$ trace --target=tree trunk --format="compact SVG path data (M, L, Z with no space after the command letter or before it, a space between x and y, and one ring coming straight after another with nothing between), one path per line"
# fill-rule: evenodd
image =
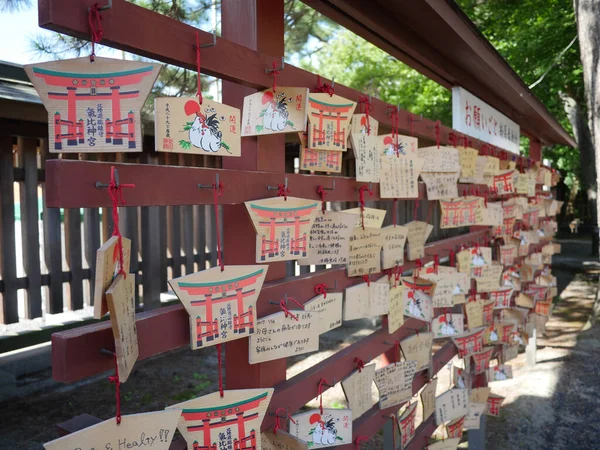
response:
M595 164L597 177L600 172L600 57L600 0L574 0L574 7L577 20L578 32L586 95L588 114L588 120L592 143L595 150L595 161L590 160L588 164ZM597 207L596 223L599 224L598 215L600 208ZM600 187L596 177L596 189ZM600 200L600 196L596 195L596 201ZM594 232L597 234L597 227Z

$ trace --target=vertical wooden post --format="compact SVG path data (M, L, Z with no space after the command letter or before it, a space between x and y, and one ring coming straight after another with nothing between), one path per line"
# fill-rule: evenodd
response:
M222 37L229 40L280 59L284 54L284 0L222 0L221 7ZM253 366L248 363L249 338L226 343L226 387L232 389L271 386L286 379L286 358ZM262 137L246 138L242 139L242 158L223 158L223 168L228 169L281 172L283 181L285 169L285 139L283 134ZM256 235L244 205L233 205L223 207L223 241L227 252L225 260L227 264L254 264ZM241 109L245 95L252 94L255 90L232 83L223 81L223 102ZM271 280L285 277L285 263L270 264L267 279ZM265 197L270 196L265 183Z
M532 138L530 140L530 147L529 154L530 158L534 160L535 161L541 161L542 159L542 149L541 142Z

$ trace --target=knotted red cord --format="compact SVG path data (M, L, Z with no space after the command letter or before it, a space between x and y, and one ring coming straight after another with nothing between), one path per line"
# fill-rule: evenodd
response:
M287 197L291 192L289 188L287 188L285 184L279 184L277 185L278 191L278 196L282 196L284 197L284 201L287 201Z
M436 133L436 143L438 150L440 147L440 121L438 120L435 125Z
M90 27L91 33L91 47L90 61L92 64L95 60L95 44L100 42L103 37L102 18L98 4L99 3L94 3L90 8L88 14L88 23Z
M277 408L275 414L275 425L273 429L273 433L276 435L277 429L281 429L279 411L281 410L285 411L286 417L287 418L289 418L292 423L296 424L296 422L289 414L286 408Z
M115 376L109 376L109 382L115 384L116 406L116 422L119 426L121 422L121 410L120 387L120 382L118 368L117 357L115 353L114 357L115 369Z
M314 288L315 293L318 295L323 295L325 299L327 295L327 286L328 285L320 283L322 284L317 284Z
M420 258L415 261L415 263L414 276L415 280L419 277L420 271L421 270L423 265L421 260Z
M456 267L456 262L455 258L456 256L454 250L450 250L449 255L450 266L452 267Z
M273 77L273 84L272 89L274 94L276 90L276 76L280 74L280 70L276 70L276 64L277 64L274 60L272 64L272 69L271 73Z
M281 300L280 302L280 306L281 308L284 312L286 319L288 316L288 314L292 318L297 321L299 320L297 316L295 315L287 308L285 300Z
M372 196L373 195L371 190L368 185L362 185L359 189L359 199L361 215L361 221L363 230L365 229L364 222L364 210L365 206L364 193L366 191L368 191L370 196Z
M222 182L219 182L219 184L213 183L214 214L215 214L216 229L217 251L218 265L220 265L222 271L224 271L224 261L222 255L221 243L220 232L219 220L218 207L218 197L223 195L224 186Z
M367 135L370 135L370 110L371 104L368 96L360 96L358 101L361 106L361 110L365 109L364 110L365 115L367 128Z
M111 179L108 188L108 192L112 202L113 236L117 236L117 245L119 257L119 274L122 274L125 279L127 275L123 268L124 266L124 261L122 243L122 237L119 226L119 212L118 208L119 204L126 205L123 195L122 188L131 188L135 187L135 184L117 184L115 174L115 167L111 165Z
M355 359L354 357L354 362L357 366L359 373L363 371L361 370L364 369L365 365L363 360L357 357Z
M363 277L364 283L365 281L370 288L370 277L367 273L367 275L363 275Z
M196 53L196 57L197 79L197 93L199 104L202 105L203 101L203 97L201 91L201 58L200 54L199 35L198 31L196 31L196 47L195 45Z
M217 347L218 367L218 377L219 387L220 397L223 398L224 396L223 382L222 371L222 344L220 343L215 347Z
M434 273L437 274L438 274L439 264L439 254L436 253L434 256L434 264L433 269L434 267Z
M403 270L403 266L397 265L396 265L394 271L395 269L394 277L395 287L399 286L398 285L398 281L400 281L402 274Z
M391 130L392 138L394 141L394 147L397 158L400 154L399 145L399 135L398 137L399 129L399 114L397 106L388 106L387 109L391 111L390 117L391 119Z
M450 144L454 147L456 147L457 139L455 134L453 133L449 133L449 140Z
M356 450L360 450L360 442L365 441L369 441L370 438L366 436L357 436L355 440L355 448Z
M326 206L325 197L327 194L327 193L322 185L319 185L317 188L317 194L321 197L322 207L322 213L324 214L326 210Z
M319 399L319 405L320 413L322 416L323 412L323 404L322 400L323 386L327 384L325 379L321 378L318 385L318 392L317 396Z
M394 362L397 363L400 361L400 354L401 350L400 346L400 342L399 340L395 340L394 343Z
M325 93L329 94L330 98L334 94L334 90L333 86L332 86L327 83L321 84L320 76L318 74L317 77L317 86L314 90L315 93Z

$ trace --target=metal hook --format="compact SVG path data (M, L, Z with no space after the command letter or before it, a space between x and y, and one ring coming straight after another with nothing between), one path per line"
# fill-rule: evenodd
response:
M99 181L98 180L95 184L96 189L109 188L110 185ZM120 184L119 181L118 169L115 168L114 170L114 174L116 187L119 187Z
M103 349L100 349L100 353L103 355L110 357L114 357L115 355L115 353L114 352L109 350L105 348L101 348Z
M335 190L336 186L336 181L334 177L333 181L332 186L331 188L325 187L323 187L324 190L328 190L332 191Z
M335 77L332 77L331 82L331 88L334 88L335 86Z
M107 5L100 7L98 7L97 11L104 11L112 8L112 0L108 0L108 1ZM88 12L91 11L91 7L88 7Z
M199 184L196 186L200 189L213 189L214 185L209 185ZM218 188L219 184L219 173L217 173L216 176L216 185Z
M368 186L369 191L372 191L372 182L370 182L369 181ZM356 192L360 191L360 187L358 188L356 188Z
M216 28L214 28L212 34L213 38L211 43L200 45L199 44L198 48L205 48L212 47L216 45L217 37L216 32ZM196 44L193 45L194 50L198 49L197 48Z
M336 291L337 289L338 283L336 279L334 282L334 287L324 287L325 291L329 292Z
M283 301L284 301L286 305L287 307L288 300L288 296L285 292ZM271 300L269 300L269 304L278 305L280 305L280 302L275 302Z
M334 376L333 381L333 385L327 383L323 383L323 385L329 387L329 388L333 388L335 386L336 382L336 378Z
M280 188L277 186L273 186L269 185L267 186L269 191L273 190L277 190ZM288 187L288 179L289 178L285 177L284 182L284 187L287 191Z
M282 55L281 60L281 67L272 69L265 69L265 73L268 74L269 74L275 71L281 71L285 69L285 65L284 58Z
M419 122L423 121L423 115L422 113L418 116L418 119L414 117L417 117L417 115L416 114L412 115L409 116L409 120L412 122Z

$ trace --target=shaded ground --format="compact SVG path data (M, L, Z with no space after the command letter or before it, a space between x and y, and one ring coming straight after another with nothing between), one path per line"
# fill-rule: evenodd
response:
M600 369L597 352L600 347L600 326L578 333L584 326L591 311L598 278L593 265L585 264L591 241L579 240L563 241L563 255L554 259L561 299L548 326L547 337L539 339L538 364L534 369L524 368L524 355L510 362L515 372L515 380L493 383L493 392L507 397L501 418L488 420L488 449L585 449L600 448L596 442L600 437L600 386L597 376ZM41 449L43 443L58 437L55 424L85 412L106 419L114 415L114 387L109 384L106 374L73 386L61 386L33 396L0 403L0 449ZM213 347L194 352L184 349L139 362L127 383L122 386L122 414L159 410L169 405L215 391L217 387L217 357ZM321 352L289 359L288 378L302 371L370 333L374 327L373 322L364 320L352 322L321 337ZM345 399L339 384L324 395L324 406L345 407ZM362 450L383 448L380 434L361 446ZM445 390L449 385L448 372L443 368L438 377L438 388Z

